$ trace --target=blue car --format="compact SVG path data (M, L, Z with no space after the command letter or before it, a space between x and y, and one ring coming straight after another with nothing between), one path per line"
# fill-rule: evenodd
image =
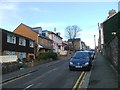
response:
M72 55L74 56L70 58L69 65L69 69L72 70L78 69L81 70L90 70L92 65L92 62L89 55L89 52L85 51L76 51L74 55Z

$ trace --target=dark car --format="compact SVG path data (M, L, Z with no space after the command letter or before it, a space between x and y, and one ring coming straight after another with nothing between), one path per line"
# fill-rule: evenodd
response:
M74 55L72 55L74 56L70 58L69 65L69 69L72 70L76 69L83 70L90 70L92 65L91 59L90 59L88 51L76 51Z
M91 50L88 50L90 56L92 60L94 59L95 55L95 51L93 49L89 49Z

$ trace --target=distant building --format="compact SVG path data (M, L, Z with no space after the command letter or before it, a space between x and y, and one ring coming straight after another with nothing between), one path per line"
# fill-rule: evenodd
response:
M0 50L0 55L17 55L17 57L21 59L26 58L29 60L31 60L35 59L34 52L34 40L33 40L29 38L27 38L18 34L16 34L12 32L8 31L4 29L1 29L0 27L0 33L2 37L2 39L0 39L1 44L0 47L2 47Z
M81 44L82 50L87 50L88 47L86 46L85 42L81 41Z
M73 48L72 43L73 41L75 51L80 50L82 50L81 39L80 38L76 38L74 39L68 39L68 42L71 50L72 46Z

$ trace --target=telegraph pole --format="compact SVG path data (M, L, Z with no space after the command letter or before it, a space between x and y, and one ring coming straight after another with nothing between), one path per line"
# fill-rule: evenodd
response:
M99 47L100 52L101 50L101 32L100 27L98 22L98 26L99 34L99 44L98 42L99 46L98 44Z
M96 35L94 35L94 39L95 51L96 49Z

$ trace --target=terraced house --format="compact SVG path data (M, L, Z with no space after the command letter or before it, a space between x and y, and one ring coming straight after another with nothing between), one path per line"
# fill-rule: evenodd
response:
M13 32L8 31L4 29L1 29L0 27L0 33L2 37L2 38L0 42L1 42L1 46L0 55L17 55L17 57L21 59L26 58L28 58L28 60L33 60L35 58L34 55L34 40L33 40L29 38L27 38L21 35L13 33Z
M60 54L61 53L63 49L62 44L62 36L61 38L60 33L55 31L55 32L44 30L43 33L47 33L47 35L52 41L52 43L53 51L57 53L58 54Z
M48 37L46 32L45 34L43 33L42 32L42 28L40 27L35 27L33 28L22 23L13 31L13 32L17 34L19 34L23 36L31 39L35 41L35 46L34 51L36 56L37 56L37 52L41 51L39 52L42 52L40 53L48 51L53 50L52 45L52 40L48 38L50 37Z

